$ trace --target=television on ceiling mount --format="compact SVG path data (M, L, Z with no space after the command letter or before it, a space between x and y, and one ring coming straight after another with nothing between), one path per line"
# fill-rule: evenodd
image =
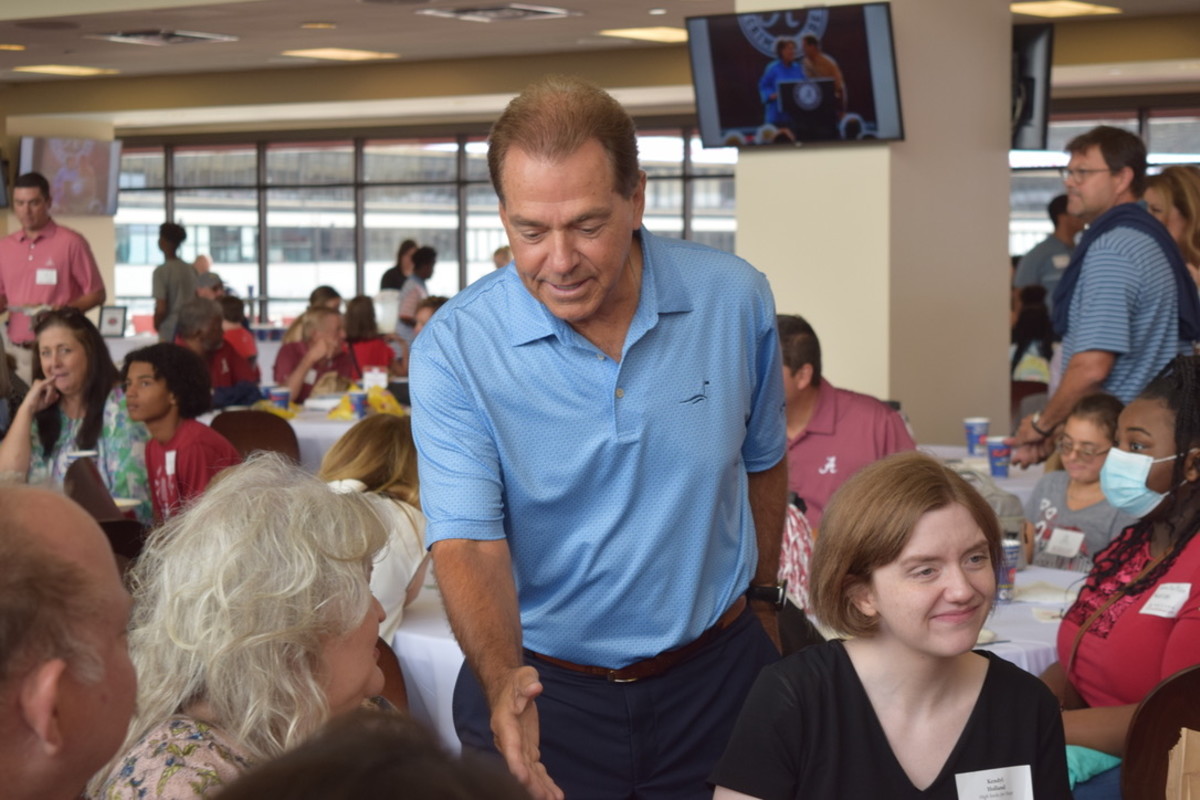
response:
M788 145L904 139L889 2L835 6L686 18L697 115L702 142L705 147Z
M52 213L66 215L112 216L116 214L121 147L121 141L63 138L22 137L21 142L18 174L37 172L44 176L50 185Z

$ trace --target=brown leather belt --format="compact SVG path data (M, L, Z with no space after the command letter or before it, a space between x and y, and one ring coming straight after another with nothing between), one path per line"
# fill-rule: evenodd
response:
M746 608L747 602L744 596L740 596L722 615L715 624L690 643L678 648L665 651L651 658L631 664L618 670L595 666L578 664L525 649L525 653L531 657L568 670L606 679L611 682L622 683L632 682L654 677L663 674L691 658L736 620Z

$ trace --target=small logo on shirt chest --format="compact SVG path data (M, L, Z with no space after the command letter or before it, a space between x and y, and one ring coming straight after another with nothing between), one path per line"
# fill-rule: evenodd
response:
M702 383L700 392L680 401L683 404L695 404L707 400L707 388L710 382L706 380Z
M837 474L837 470L836 455L827 457L826 462L823 467L818 470L818 474L824 475Z

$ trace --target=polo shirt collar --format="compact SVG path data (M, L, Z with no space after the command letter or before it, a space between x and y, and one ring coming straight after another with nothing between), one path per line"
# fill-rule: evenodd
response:
M639 244L642 250L643 270L638 305L627 336L627 346L656 324L659 315L665 313L689 312L693 309L690 297L677 265L666 259L656 259L654 254L658 251L654 236L643 227L639 232ZM577 340L578 334L565 322L554 316L527 290L513 266L501 279L508 282L507 291L510 313L509 343L515 347L554 335L566 344Z
M52 238L57 231L58 227L54 221L50 219L45 226L41 229L32 237L28 236L23 228L18 232L20 241L36 241L41 239Z
M813 433L831 435L835 433L836 426L837 396L836 390L827 379L822 379L817 405L812 417L805 429L805 433Z

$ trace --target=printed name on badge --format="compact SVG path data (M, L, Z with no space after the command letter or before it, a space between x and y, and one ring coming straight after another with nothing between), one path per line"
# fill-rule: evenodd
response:
M988 769L972 772L955 774L955 780L958 800L1034 800L1031 768L1028 764L1015 766Z
M1045 549L1045 553L1066 558L1074 558L1079 554L1084 538L1084 533L1080 531L1074 531L1062 528L1055 528L1052 533Z
M166 451L165 458L165 470L167 475L171 476L175 475L176 469L176 458L177 450Z
M1191 595L1191 583L1162 583L1156 590L1140 611L1140 613L1171 619L1177 617L1183 606Z
M54 269L37 269L35 279L37 285L57 285L58 281L58 272Z

